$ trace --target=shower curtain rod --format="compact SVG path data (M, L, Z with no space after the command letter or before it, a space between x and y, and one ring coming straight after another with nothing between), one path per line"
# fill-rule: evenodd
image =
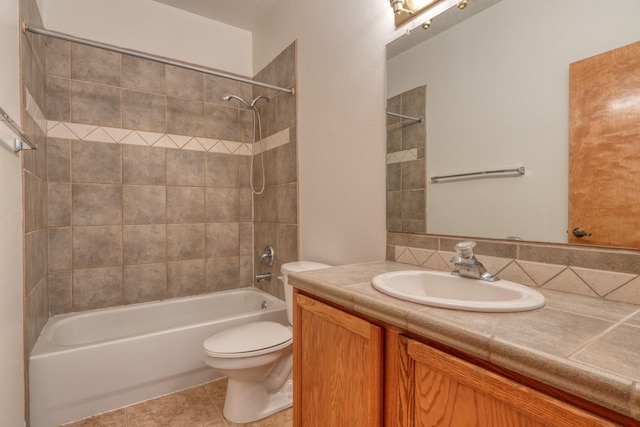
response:
M265 83L254 81L249 79L215 71L201 67L175 61L158 56L115 46L77 37L54 31L39 28L35 28L23 23L22 27L24 31L85 45L132 56L174 66L219 77L233 80L283 92L293 95L295 89L285 88Z

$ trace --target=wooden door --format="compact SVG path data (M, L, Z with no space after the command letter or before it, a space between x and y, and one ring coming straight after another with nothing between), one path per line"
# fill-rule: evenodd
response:
M569 242L598 245L640 248L640 41L630 45L570 64L569 199ZM592 235L579 238L574 236L572 232L575 228L581 228Z
M409 364L406 388L407 404L402 406L406 408L406 426L417 427L427 426L456 427L550 427L567 426L578 427L615 426L610 422L539 392L419 342L411 339L405 339Z
M295 292L294 328L294 427L371 427L382 426L382 372L383 330L372 323Z

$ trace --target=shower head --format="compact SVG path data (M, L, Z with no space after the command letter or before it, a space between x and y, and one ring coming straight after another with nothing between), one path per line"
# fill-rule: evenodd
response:
M246 101L240 97L232 94L226 94L221 97L222 102L223 101L228 101L232 99L235 99L243 103L247 108L251 109L253 108L253 104L254 103L250 104Z
M261 99L266 99L268 103L269 102L270 102L271 97L267 95L260 95L252 100L250 104L251 107L254 107L258 100L259 101Z
M239 101L244 104L247 108L252 109L254 108L256 103L261 99L265 99L270 102L270 96L265 95L261 95L255 98L250 102L245 101L245 100L238 96L231 94L226 94L219 98L223 101L228 101L232 99L235 99Z
M261 99L265 99L270 102L270 97L266 95L262 95L258 96L249 102L236 95L230 94L224 94L220 99L223 101L228 101L235 99L243 104L252 111L253 120L253 124L251 127L253 131L253 135L251 149L252 158L250 163L249 180L251 190L253 194L259 195L263 193L265 189L265 173L264 150L264 141L262 137L262 130L260 112L255 105ZM255 155L255 145L259 141L261 149L260 154L262 181L262 185L259 191L255 189L253 180L254 172L254 165L253 158ZM256 129L260 137L256 140Z

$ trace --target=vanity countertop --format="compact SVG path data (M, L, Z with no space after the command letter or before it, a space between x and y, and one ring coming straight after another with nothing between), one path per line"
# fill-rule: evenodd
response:
M567 392L640 421L640 306L562 292L539 289L546 296L546 307L537 310L513 313L480 313L431 307L397 299L379 292L370 285L373 276L391 271L420 269L414 266L388 261L343 266L292 274L288 278L291 285L305 292L411 333L437 342Z

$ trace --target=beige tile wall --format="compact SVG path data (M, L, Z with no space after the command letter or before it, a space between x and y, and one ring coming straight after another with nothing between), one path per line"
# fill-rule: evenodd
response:
M249 99L254 95L249 85L48 38L47 43L47 117L50 121L49 186L49 272L51 313L55 314L197 294L253 285L253 198L248 186L250 150L243 145L251 142L251 112L235 102L223 102L218 99L227 92ZM296 146L289 136L295 133L295 103L273 92L271 101L263 109L263 134L273 149L265 152L265 159ZM280 80L278 73L290 74L295 62L295 50L292 46L268 67L271 80ZM290 192L280 197L280 203L297 212L297 195ZM288 158L293 165L293 178L289 169L286 184L296 183L295 150ZM283 167L276 161L268 167L269 180Z
M259 287L283 299L284 295L282 285L275 277L280 274L280 267L284 263L298 260L298 187L296 126L297 120L296 95L255 87L253 96L266 95L271 97L270 102L259 101L258 105L263 119L263 134L278 140L283 131L288 131L288 143L279 145L275 148L264 152L265 179L266 185L263 193L254 197L254 263L256 274L272 272L272 281L259 283ZM278 86L296 89L296 43L293 43L256 75L255 79ZM276 261L274 266L270 267L260 263L259 258L266 244L272 246L276 253ZM260 155L254 159L254 183L259 186L262 181Z
M639 251L562 245L474 239L477 243L475 253L491 273L496 274L501 278L534 287L539 287L640 305L640 255ZM464 239L443 236L387 233L387 259L418 266L444 271L450 271L454 268L449 261L455 254L453 248L456 243Z
M23 209L24 239L23 243L24 277L23 289L24 301L24 331L25 419L28 426L29 418L28 408L29 394L29 355L48 318L49 313L48 272L47 191L47 153L46 122L44 112L46 102L45 79L46 81L45 46L43 37L22 32L20 36L20 56L21 121L23 129L30 139L38 144L38 151L23 151L21 155L23 171ZM35 0L20 0L19 5L19 19L30 25L42 27L42 21Z
M22 127L31 140L38 144L38 151L24 151L22 155L23 173L24 225L24 250L25 344L25 355L29 354L48 317L48 284L47 271L48 267L47 246L47 150L46 129L44 119L44 107L46 103L45 82L45 48L43 36L21 33L20 39L21 63ZM21 0L20 5L20 18L31 25L42 26L42 21L34 0Z
M387 211L387 230L401 232L417 232L424 233L426 229L426 172L426 86L420 86L395 96L387 100L387 111L412 117L420 117L425 118L422 122L414 121L387 115Z
M251 252L239 241L251 238L251 193L240 182L240 171L249 160L247 156L117 144L51 139L49 198L49 238L51 310L53 314L196 294L251 285Z

